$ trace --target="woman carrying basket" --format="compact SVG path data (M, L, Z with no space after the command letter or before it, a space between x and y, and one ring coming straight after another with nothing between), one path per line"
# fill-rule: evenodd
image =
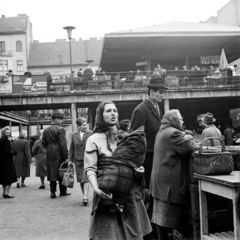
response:
M95 126L93 135L89 137L87 141L84 159L84 164L85 172L94 190L92 209L92 214L89 232L89 238L92 240L97 240L101 239L108 240L139 240L143 239L143 235L138 211L134 193L135 189L133 187L126 197L124 202L124 206L121 206L115 203L113 199L115 195L110 192L104 192L99 188L98 177L100 170L100 166L104 160L104 159L112 157L117 148L117 130L116 125L118 122L118 114L116 106L113 102L101 102L96 111L96 115ZM137 168L135 172L141 172L141 168Z

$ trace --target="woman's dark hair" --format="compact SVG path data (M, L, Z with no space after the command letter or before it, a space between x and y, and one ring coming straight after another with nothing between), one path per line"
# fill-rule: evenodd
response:
M130 120L129 119L125 119L121 121L119 125L119 129L125 131L127 131L130 124Z

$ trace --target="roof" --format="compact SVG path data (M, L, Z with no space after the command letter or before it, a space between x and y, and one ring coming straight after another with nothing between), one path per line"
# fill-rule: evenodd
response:
M129 68L134 69L136 65L136 62L145 62L149 60L155 60L172 62L177 59L184 59L187 57L196 58L200 59L200 56L213 56L220 55L222 49L224 48L229 62L236 60L240 54L240 27L225 25L202 23L171 22L153 26L127 30L106 34L104 40L100 66L106 71L120 71L124 68L127 69Z
M16 17L5 17L3 14L1 19L0 17L0 34L16 33L20 33L28 31L27 30L28 16L24 14L21 14Z
M41 43L34 41L31 46L29 58L29 67L45 66L54 65L54 66L63 65L69 65L70 61L69 42L65 40L56 40L56 42L51 42ZM90 38L90 40L78 40L80 41L72 40L71 42L72 64L87 64L86 60L90 59L94 60L93 65L99 64L102 47L103 39Z
M209 34L214 35L219 34L236 35L236 34L240 35L240 28L235 26L223 25L216 24L202 23L180 22L168 22L170 23L165 23L146 27L116 32L110 33L111 34L106 34L105 37L118 36L124 36L129 35L135 36L143 34L146 36L146 35L153 36L160 36L169 34L170 35L190 35L188 34L195 35L199 35Z

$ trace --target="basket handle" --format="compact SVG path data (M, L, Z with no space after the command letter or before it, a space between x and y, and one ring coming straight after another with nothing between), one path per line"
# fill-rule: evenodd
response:
M65 161L61 163L60 168L61 169L62 169L62 165L66 163L66 161Z
M203 152L203 148L201 147L203 147L202 143L206 140L213 139L218 139L222 144L222 152L225 152L226 150L225 144L221 138L215 137L207 137L209 138L204 138L201 142L199 146L200 147L199 152L201 155Z

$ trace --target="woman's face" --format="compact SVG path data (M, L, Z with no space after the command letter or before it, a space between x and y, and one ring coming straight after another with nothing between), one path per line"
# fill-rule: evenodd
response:
M77 125L77 127L78 131L85 132L87 129L87 122L82 123L81 125Z
M103 115L103 119L107 124L111 125L115 125L117 123L118 119L118 113L115 105L113 104L106 104L104 108Z

